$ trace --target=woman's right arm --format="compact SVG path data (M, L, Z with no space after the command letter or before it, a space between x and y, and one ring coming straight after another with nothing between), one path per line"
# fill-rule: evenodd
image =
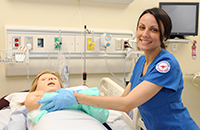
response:
M139 106L144 103L150 99L159 92L162 88L162 86L157 85L148 81L144 81L138 85L131 91L130 90L131 86L130 82L129 84L126 88L124 92L121 97L119 96L96 96L86 95L74 92L74 95L78 103L92 106L107 109L117 110L121 111L128 112L132 109Z

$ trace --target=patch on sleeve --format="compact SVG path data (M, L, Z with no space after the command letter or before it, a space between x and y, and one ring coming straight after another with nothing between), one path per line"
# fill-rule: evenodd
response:
M169 62L165 61L159 61L161 62L157 63L156 68L157 71L161 73L166 73L170 70L170 66Z

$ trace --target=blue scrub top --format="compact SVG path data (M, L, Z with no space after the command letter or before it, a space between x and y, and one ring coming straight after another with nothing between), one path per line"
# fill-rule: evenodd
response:
M163 87L155 96L145 103L138 107L143 120L147 130L199 130L199 128L190 116L188 110L183 105L181 98L182 91L183 87L183 83L182 72L178 62L174 56L164 49L163 48L159 54L156 57L152 63L149 66L145 75L143 77L142 75L144 64L146 60L144 55L139 58L136 64L132 75L130 80L131 84L131 90L135 88L140 83L145 80Z

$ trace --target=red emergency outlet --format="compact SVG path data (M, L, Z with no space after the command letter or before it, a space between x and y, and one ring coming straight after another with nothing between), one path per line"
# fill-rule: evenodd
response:
M20 36L13 36L13 49L17 49L20 45Z

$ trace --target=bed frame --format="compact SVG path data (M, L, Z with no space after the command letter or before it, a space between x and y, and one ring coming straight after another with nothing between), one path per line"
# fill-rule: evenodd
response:
M99 91L100 89L100 95L107 96L121 96L124 90L124 89L112 80L109 78L102 78L100 82L100 86ZM123 112L122 111L123 117L122 115L123 120L135 130L146 130L145 126L143 122L140 114L138 108L135 108L130 112L131 114ZM131 119L131 115L132 113L132 117Z

